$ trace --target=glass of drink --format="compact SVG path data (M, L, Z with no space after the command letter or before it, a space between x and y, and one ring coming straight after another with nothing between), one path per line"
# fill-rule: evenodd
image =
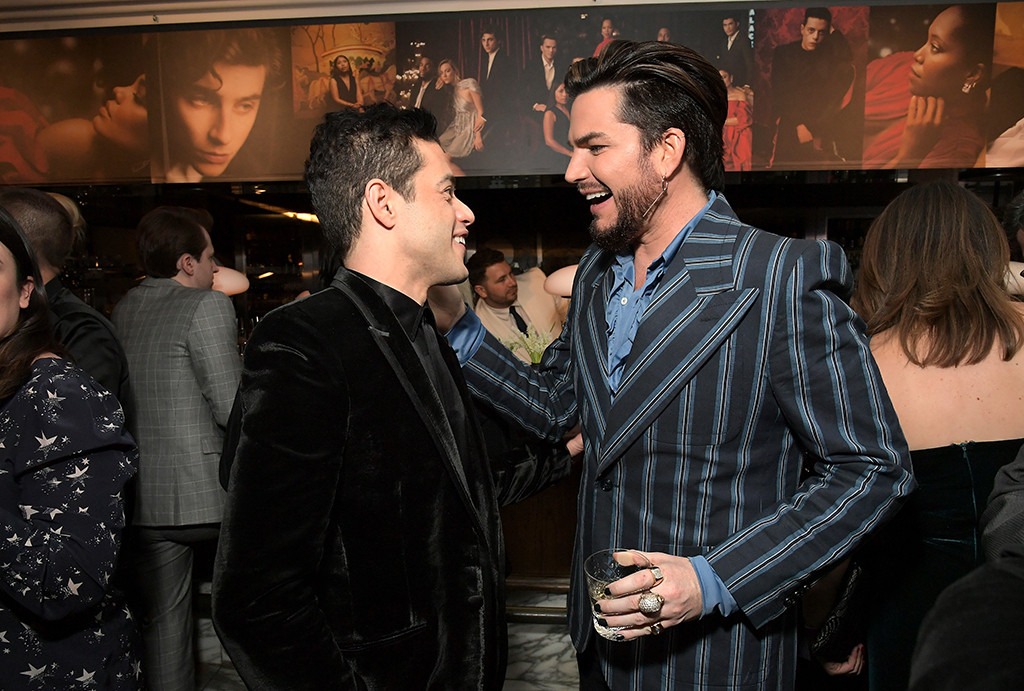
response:
M642 554L634 550L622 549L608 549L596 552L587 557L584 563L584 569L591 598L596 603L610 598L605 591L609 584L643 569L651 568L651 562ZM599 623L599 615L594 613L593 625L598 634L609 640L615 640L616 632L628 627L607 627Z

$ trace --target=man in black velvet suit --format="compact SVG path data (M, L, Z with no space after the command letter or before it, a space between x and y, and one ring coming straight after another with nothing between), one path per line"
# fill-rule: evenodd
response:
M343 263L329 288L269 313L247 343L243 373L222 462L229 490L214 576L213 606L216 629L244 681L251 689L488 689L501 687L505 674L504 559L498 504L516 500L567 474L570 462L565 452L514 451L489 463L457 359L424 307L428 287L465 280L465 239L474 213L456 197L451 167L436 138L434 117L420 109L401 110L382 103L366 110L329 113L314 135L305 175L325 239Z

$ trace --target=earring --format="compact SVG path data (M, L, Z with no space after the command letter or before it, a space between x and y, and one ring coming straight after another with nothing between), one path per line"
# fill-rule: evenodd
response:
M969 81L965 81L962 87L962 92L965 94L970 94L973 89L976 83L971 81L967 80Z

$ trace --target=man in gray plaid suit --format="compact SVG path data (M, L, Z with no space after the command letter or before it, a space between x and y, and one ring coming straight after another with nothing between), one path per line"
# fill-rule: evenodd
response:
M212 289L216 264L206 216L197 210L162 206L143 217L138 228L139 257L147 277L118 303L112 315L129 362L131 393L136 415L136 435L141 457L130 557L137 585L144 644L144 671L151 690L195 689L192 620L192 578L193 544L216 539L225 496L217 477L223 434L240 376L235 315L230 299Z
M576 424L581 425L584 455L570 604L570 626L585 689L793 689L795 680L798 599L804 588L895 511L914 485L905 440L867 345L862 323L844 302L852 281L842 250L828 242L781 238L741 223L720 192L724 182L721 134L727 110L726 90L714 67L692 50L674 44L622 42L570 68L566 84L573 101L570 124L573 153L565 176L591 205L593 245L578 265L567 324L536 369L521 363L445 292L435 296L445 324L457 320L449 334L473 394L541 436L555 441ZM594 551L617 547L644 550L653 565L607 586L609 598L593 605L582 574L582 561ZM598 637L592 627L594 614L616 632L613 641Z

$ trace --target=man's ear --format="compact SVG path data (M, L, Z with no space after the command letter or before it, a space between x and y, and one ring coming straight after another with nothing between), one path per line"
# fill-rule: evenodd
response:
M475 294L481 298L486 298L486 290L480 285L474 285L472 287Z
M686 135L678 128L670 128L663 133L659 149L661 153L660 159L656 159L656 163L660 162L660 169L656 166L663 178L670 178L682 168L685 157Z
M379 179L375 178L369 181L364 190L364 199L370 213L378 224L388 229L394 228L396 221L396 200L397 194L391 186Z
M185 252L179 257L176 263L176 267L179 272L191 277L195 272L196 258L189 253Z

